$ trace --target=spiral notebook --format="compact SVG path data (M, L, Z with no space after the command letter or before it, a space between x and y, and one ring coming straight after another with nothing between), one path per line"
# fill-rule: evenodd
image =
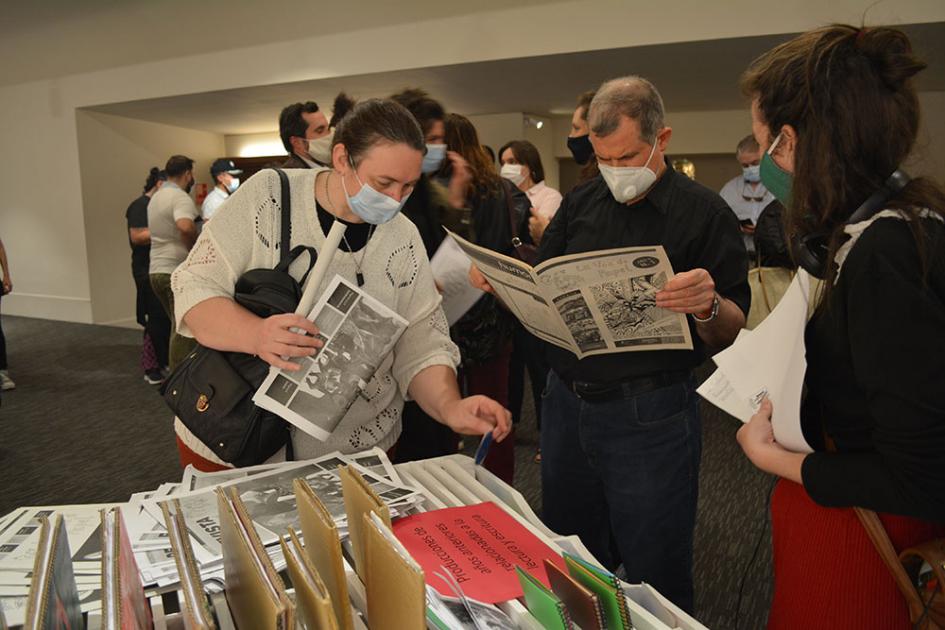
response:
M529 611L546 630L572 630L573 626L567 607L561 599L552 591L546 587L538 580L516 565L515 570L522 588L525 602Z
M569 554L565 552L564 559L570 575L578 582L586 588L597 595L601 604L607 628L614 630L631 630L632 625L626 600L622 587L618 578L610 572Z

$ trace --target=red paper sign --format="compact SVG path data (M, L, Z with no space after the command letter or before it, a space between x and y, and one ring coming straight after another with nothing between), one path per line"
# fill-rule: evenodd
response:
M562 557L496 504L489 502L470 506L442 509L414 515L396 521L393 525L393 532L423 569L427 583L444 595L455 596L453 590L434 573L451 573L468 597L487 603L505 602L523 595L514 567L518 566L550 587L543 561L549 559L566 571Z

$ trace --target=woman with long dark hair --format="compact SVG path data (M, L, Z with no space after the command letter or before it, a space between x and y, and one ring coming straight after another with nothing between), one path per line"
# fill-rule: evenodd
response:
M756 466L780 477L772 498L775 591L768 628L909 628L910 620L905 601L852 508L875 510L896 550L945 534L945 225L945 193L931 179L905 177L900 168L915 146L920 114L913 77L927 65L914 56L908 36L895 29L836 25L804 33L757 58L743 77L743 88L752 101L753 131L764 153L761 166L762 181L785 206L785 220L795 255L805 268L824 278L819 304L805 331L807 356L806 397L802 406L802 427L813 454L789 452L775 441L769 417L777 411L767 401L737 436L744 451Z

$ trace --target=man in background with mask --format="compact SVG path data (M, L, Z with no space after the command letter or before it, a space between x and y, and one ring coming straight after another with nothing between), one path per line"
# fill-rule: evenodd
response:
M303 103L296 103L286 106L279 115L280 136L285 150L289 153L289 157L280 167L286 169L303 168L311 168L317 165L330 166L331 160L331 146L333 137L325 114L319 110L317 103L310 101Z
M742 168L742 173L728 181L720 191L720 195L731 207L739 221L739 227L743 235L744 243L751 259L755 258L754 232L759 217L763 209L775 199L761 182L760 169L761 152L758 144L753 135L749 134L738 143L735 156Z
M238 175L242 174L242 170L236 168L235 164L231 160L224 158L219 158L212 163L210 171L215 186L205 199L201 208L203 220L208 221L213 215L219 206L236 190L240 183Z
M190 194L195 181L193 173L194 161L187 156L173 155L166 164L167 181L152 197L148 205L148 223L151 239L149 277L152 288L170 319L172 327L169 350L169 368L171 369L193 349L195 343L192 339L180 336L176 330L174 311L173 294L170 283L170 275L186 257L196 241L198 233L195 221L201 216Z
M693 370L713 352L730 344L743 326L750 301L746 255L732 211L718 195L674 170L664 157L672 132L665 124L662 99L654 86L634 75L609 81L600 87L589 107L590 137L601 175L569 192L545 232L539 250L540 261L569 254L625 247L663 245L676 275L655 294L656 306L687 315L694 350L658 350L587 357L580 360L568 350L544 344L551 368L544 396L541 434L543 519L554 532L578 535L591 552L611 570L623 565L628 583L647 582L686 611L693 611L692 553L701 448L701 426Z

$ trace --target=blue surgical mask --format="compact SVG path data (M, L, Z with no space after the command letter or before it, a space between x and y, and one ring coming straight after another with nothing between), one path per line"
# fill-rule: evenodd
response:
M447 144L426 144L427 151L423 158L422 167L423 174L430 174L436 172L442 164L446 156Z
M743 167L743 177L744 181L751 183L757 183L761 181L760 170L760 165L752 165L747 167Z
M391 197L376 190L368 184L362 183L352 164L352 169L362 188L353 196L349 195L342 176L342 184L350 209L365 222L377 225L389 222L399 213L409 196L405 195L399 202Z
M239 178L233 177L230 181L226 186L229 193L233 193L238 187L240 183Z

